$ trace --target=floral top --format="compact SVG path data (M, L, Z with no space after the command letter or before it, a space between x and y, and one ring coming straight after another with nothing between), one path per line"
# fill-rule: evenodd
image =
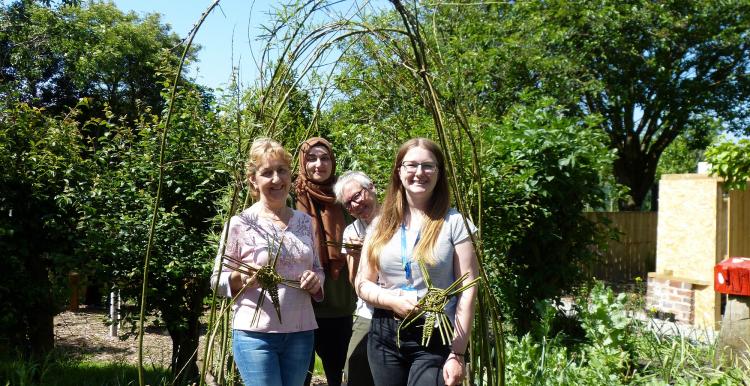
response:
M302 273L307 270L311 270L317 274L322 286L324 279L324 273L319 261L316 250L312 246L317 245L312 227L312 220L306 213L295 210L286 228L279 227L270 219L258 215L257 205L253 205L238 215L232 217L227 228L226 247L220 246L226 256L257 265L268 265L278 252L278 260L276 270L283 278L293 280L298 284ZM317 325L311 302L311 296L307 291L280 284L277 286L281 315L280 321L270 295L266 290L257 322L253 323L256 307L261 291L260 286L249 287L235 299L233 323L233 329L273 333L284 333L304 331L316 329ZM215 260L212 284L218 279L218 293L232 298L229 282L230 268L221 265L222 257L220 252Z

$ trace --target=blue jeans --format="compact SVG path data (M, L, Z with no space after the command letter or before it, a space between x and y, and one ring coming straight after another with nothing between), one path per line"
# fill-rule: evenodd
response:
M274 386L299 386L304 383L310 357L313 349L314 335L313 330L290 333L265 333L240 330L234 329L233 334L233 348L234 358L245 385Z

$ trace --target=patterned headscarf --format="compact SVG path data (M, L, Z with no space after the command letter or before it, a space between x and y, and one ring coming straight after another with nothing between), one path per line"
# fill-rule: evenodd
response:
M314 229L318 242L317 248L320 260L327 273L330 273L333 279L337 279L341 270L346 265L346 258L340 254L341 244L345 225L344 211L341 205L337 203L333 188L336 181L336 163L331 144L322 137L313 137L302 143L299 152L299 174L295 182L296 202L297 209L312 216ZM313 182L307 174L305 166L308 153L315 146L321 146L327 149L331 159L331 173L328 179L320 183ZM326 241L336 243L327 245Z

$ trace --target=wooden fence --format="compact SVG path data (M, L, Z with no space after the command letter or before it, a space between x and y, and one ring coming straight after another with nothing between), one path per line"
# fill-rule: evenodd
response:
M607 250L600 251L601 260L589 267L589 273L598 279L617 283L632 282L635 277L641 277L645 282L648 272L654 271L656 263L657 217L657 212L590 212L585 215L590 219L596 221L602 217L608 219L613 227L619 229L619 240L610 240Z
M729 236L728 254L732 257L750 257L750 190L733 190L729 192Z
M602 217L608 219L611 225L619 230L619 240L610 240L607 250L600 251L601 260L588 268L589 273L598 279L614 283L632 282L635 277L640 277L645 281L649 272L654 272L656 265L657 219L657 212L588 212L585 217L595 221ZM734 190L729 193L729 213L721 214L725 219L729 240L728 244L729 256L741 256L750 257L750 190Z

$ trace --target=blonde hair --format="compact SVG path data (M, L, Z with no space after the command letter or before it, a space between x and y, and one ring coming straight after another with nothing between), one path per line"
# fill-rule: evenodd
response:
M259 137L254 140L251 146L246 164L246 179L250 182L250 177L254 175L263 162L269 159L282 159L291 169L292 155L286 149L282 147L280 143L272 139L264 137ZM259 196L259 192L255 186L251 183L248 183L251 195L257 199Z
M399 149L393 167L390 181L382 207L380 218L373 232L368 248L368 262L373 269L378 269L380 256L383 248L393 236L404 221L404 215L408 207L405 190L401 182L399 171L403 159L408 151L413 148L420 147L430 151L435 157L437 164L436 184L424 213L425 217L419 242L415 248L413 255L415 260L424 262L428 265L433 265L436 261L434 252L436 243L444 222L444 218L448 211L450 204L450 195L445 168L445 159L441 149L435 142L425 138L415 138L405 142Z

